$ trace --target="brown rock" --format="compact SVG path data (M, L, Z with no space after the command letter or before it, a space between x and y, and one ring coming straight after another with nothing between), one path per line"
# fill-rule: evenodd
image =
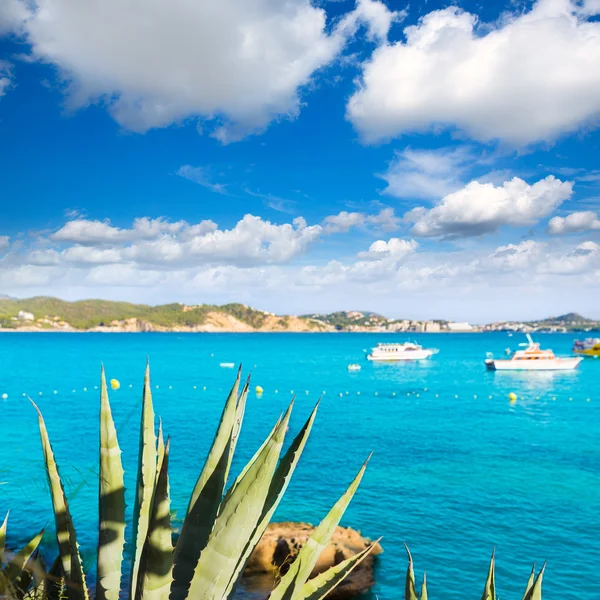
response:
M243 576L241 595L246 596L266 597L275 584L278 578L286 572L298 553L314 530L311 524L286 522L284 523L271 523L250 558ZM337 527L329 544L322 553L313 570L311 578L363 550L371 542L357 531L350 528ZM373 568L376 555L383 551L378 543L373 552L354 569L351 573L328 597L333 600L347 598L363 593L372 587L374 583Z

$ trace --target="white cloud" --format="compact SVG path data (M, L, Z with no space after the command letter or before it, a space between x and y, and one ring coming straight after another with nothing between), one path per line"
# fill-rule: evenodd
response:
M416 251L418 244L415 240L407 240L396 238L392 238L387 241L383 240L378 240L372 243L368 251L359 253L359 258L370 260L374 260L391 259L396 261L402 259Z
M13 69L11 64L6 61L0 60L0 98L5 95L7 90L12 86L13 82Z
M206 167L194 167L190 165L183 165L178 169L177 174L214 192L227 195L226 184L218 183L213 182L210 174L210 170Z
M540 256L544 250L545 244L530 240L526 240L516 244L510 244L496 248L481 265L484 268L490 268L493 270L524 271L530 267Z
M20 28L28 15L28 11L24 2L20 0L3 0L0 3L0 35L4 35L10 33L17 32Z
M9 248L10 244L10 236L0 236L0 252L4 252L5 251Z
M380 210L379 214L369 215L367 218L367 223L374 227L376 230L380 230L388 232L397 230L399 227L400 218L396 217L394 209L391 207L387 207Z
M364 224L366 220L364 213L355 212L341 211L340 214L328 216L324 219L323 223L327 232L332 233L347 232L352 228Z
M600 114L600 22L587 19L586 14L599 12L595 0L586 2L587 12L572 0L539 0L528 13L506 16L497 24L477 27L477 17L456 7L430 12L415 25L404 30L407 41L381 45L364 65L359 88L348 102L347 115L366 142L375 142L418 131L428 131L434 128L458 129L475 140L486 141L500 139L515 145L524 145L544 140L551 140L564 133L575 131L587 124L594 125Z
M405 219L414 222L412 233L417 236L454 238L476 236L496 231L504 225L521 226L528 226L547 216L572 195L572 182L562 182L551 175L531 185L516 177L500 186L473 181L463 188L444 197L438 205L428 210L423 207L414 209L405 215Z
M177 233L185 237L191 237L215 231L218 226L212 221L206 220L194 225L190 225L184 221L170 222L162 218L153 219L142 217L134 220L132 228L128 229L123 229L112 226L109 221L95 221L84 219L76 219L68 222L61 228L50 236L51 241L73 243L84 245L116 244L139 240L152 240L164 234Z
M353 228L365 225L369 225L377 230L388 231L395 231L399 226L398 224L400 220L395 214L394 209L390 207L386 207L381 209L378 213L371 215L359 212L342 211L336 215L327 216L323 221L324 232L329 234L347 232Z
M581 275L596 269L600 269L600 245L592 241L587 241L580 244L573 250L563 255L550 255L540 269L544 272L557 275Z
M61 249L51 248L32 251L25 257L29 264L44 265L71 264L129 264L160 269L169 269L174 267L189 268L201 265L229 264L248 267L259 264L282 264L305 252L310 245L318 240L324 229L319 225L308 226L303 218L299 217L288 223L278 225L247 213L232 229L219 229L214 222L207 220L192 225L184 221L172 222L162 219L137 218L131 228L116 228L107 221L94 221L78 219L69 222L50 236L49 241L68 247Z
M548 232L551 234L557 234L576 233L594 230L600 230L600 220L595 212L591 211L578 211L570 214L565 217L553 217L548 224Z
M388 166L388 170L378 176L388 183L382 193L401 198L409 198L438 199L462 186L461 176L466 169L466 163L474 160L470 149L466 147L446 148L432 150L416 150L408 148L397 154Z
M213 119L217 127L212 134L225 143L265 128L273 119L297 116L300 109L300 88L308 84L316 71L329 64L340 55L348 39L363 23L372 39L383 39L395 15L379 2L372 0L359 0L355 9L330 28L325 11L305 0L276 1L272 0L161 0L141 5L134 0L32 0L34 8L23 25L34 58L57 66L62 76L68 83L68 103L75 109L96 101L107 105L113 118L125 128L139 132L192 118Z

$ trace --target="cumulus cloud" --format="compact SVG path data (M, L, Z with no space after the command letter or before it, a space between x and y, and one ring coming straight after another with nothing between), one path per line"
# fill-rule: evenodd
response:
M368 251L359 253L359 258L371 260L378 260L387 259L400 260L416 251L418 244L415 240L407 240L396 238L392 238L387 241L383 240L378 240L372 243Z
M204 220L193 226L184 221L171 222L162 218L152 219L143 217L135 219L131 228L120 228L112 226L108 220L102 221L95 221L84 219L76 219L68 222L57 231L50 235L51 241L72 243L87 245L115 244L140 240L152 240L164 234L178 234L182 237L188 238L213 232L217 229L217 224L210 220Z
M551 175L531 185L516 177L500 186L489 183L471 182L463 188L444 197L438 205L429 210L423 207L415 208L404 216L406 220L414 222L412 233L417 236L455 238L475 236L493 232L505 225L520 226L530 226L547 216L572 195L572 182L564 182Z
M600 230L600 220L595 212L591 211L578 211L570 214L565 217L556 216L551 219L548 224L548 233L553 234L559 234L576 233L594 230Z
M313 74L339 56L348 40L364 24L371 39L382 41L396 15L377 0L358 0L356 8L331 26L324 10L305 0L278 2L271 0L177 0L152 2L141 7L135 0L30 0L33 8L21 26L34 58L55 65L68 85L68 105L75 109L93 102L103 102L117 122L127 129L140 132L192 118L214 119L213 135L225 143L264 128L274 119L296 116L300 109L300 89L311 81ZM29 4L21 0L17 3L22 9Z
M347 232L352 228L364 224L366 220L365 214L358 212L353 212L343 211L335 215L327 216L323 222L327 231L331 233Z
M404 31L406 40L380 46L364 65L359 88L348 102L347 115L366 142L376 142L411 132L426 131L436 128L458 129L470 137L484 142L499 139L518 146L555 138L564 133L574 131L587 124L594 125L600 114L600 21L587 19L589 15L598 13L597 0L589 0L583 5L573 0L539 0L528 13L506 16L497 24L486 24L478 28L477 17L456 7L432 11Z
M0 252L3 252L9 248L10 242L10 236L0 236Z
M206 264L226 264L245 265L286 263L303 252L320 237L323 228L319 225L309 226L303 218L295 218L292 223L278 225L249 214L230 229L219 229L216 223L206 220L193 225L184 221L172 222L162 219L139 218L135 220L131 228L120 228L112 226L109 221L94 221L78 219L69 222L50 236L50 241L72 245L61 250L57 248L38 250L29 254L28 261L34 264L55 264L66 263L89 264L112 264L119 263L152 266L156 268L191 267Z

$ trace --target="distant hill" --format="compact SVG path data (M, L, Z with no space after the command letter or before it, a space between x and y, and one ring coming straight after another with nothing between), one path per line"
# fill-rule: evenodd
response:
M587 318L577 313L569 313L562 315L530 322L528 324L539 327L564 327L568 329L593 328L598 327L599 322Z
M196 305L187 305L176 303L154 306L102 300L86 300L69 302L55 298L39 296L27 299L0 299L0 325L4 328L16 329L25 328L90 330L100 328L129 331L176 330L221 331L317 331L330 329L326 325L311 319L292 316L278 316L268 312L257 310L239 303L233 303L220 306L204 304ZM33 320L29 320L27 312L33 314Z
M337 330L346 330L353 327L360 328L387 325L389 321L386 317L376 313L367 311L340 311L327 314L318 314L318 313L303 315L301 318L314 319L329 325Z

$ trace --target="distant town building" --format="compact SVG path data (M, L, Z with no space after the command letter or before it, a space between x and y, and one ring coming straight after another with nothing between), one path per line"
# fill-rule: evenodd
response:
M33 321L34 319L34 314L29 312L23 311L19 311L17 315L17 319L23 321Z
M465 322L448 322L447 325L448 331L453 332L468 332L473 331L473 327L469 323Z
M424 324L424 331L430 333L437 333L441 331L441 327L439 323L433 321L429 321Z

